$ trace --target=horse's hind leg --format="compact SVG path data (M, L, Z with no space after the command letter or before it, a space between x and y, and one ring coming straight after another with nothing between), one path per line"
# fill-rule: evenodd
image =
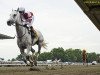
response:
M38 43L38 52L40 55L41 46L42 48L42 43Z
M35 67L36 65L37 67L37 58L40 53L41 47L41 43L39 44L38 42L38 52L39 53L35 54L34 55L35 51L32 47L31 53L32 51L32 55L31 59L33 62Z

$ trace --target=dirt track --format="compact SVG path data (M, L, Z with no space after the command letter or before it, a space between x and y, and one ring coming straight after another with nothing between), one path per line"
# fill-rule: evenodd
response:
M41 71L32 71L28 70L31 68L27 67L0 67L0 75L100 75L100 65L91 65L87 67L88 66L78 66L69 65L65 66L61 67L62 66L58 67L59 66L51 67L39 67L39 70Z

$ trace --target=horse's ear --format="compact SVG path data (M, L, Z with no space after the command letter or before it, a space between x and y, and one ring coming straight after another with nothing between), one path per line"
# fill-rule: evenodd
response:
M18 6L17 11L19 11L19 7Z

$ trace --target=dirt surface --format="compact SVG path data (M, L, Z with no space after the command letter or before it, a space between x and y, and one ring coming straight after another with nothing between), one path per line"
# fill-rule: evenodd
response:
M69 65L65 66L49 66L51 67L41 66L35 67L30 69L30 67L0 67L0 75L100 75L100 65L94 65L84 66L80 65L82 66L78 65L76 66L74 65Z

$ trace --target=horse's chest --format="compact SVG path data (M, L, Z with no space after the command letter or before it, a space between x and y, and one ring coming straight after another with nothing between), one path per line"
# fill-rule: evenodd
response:
M22 46L26 46L32 42L28 40L23 38L24 39L18 39L18 45Z

